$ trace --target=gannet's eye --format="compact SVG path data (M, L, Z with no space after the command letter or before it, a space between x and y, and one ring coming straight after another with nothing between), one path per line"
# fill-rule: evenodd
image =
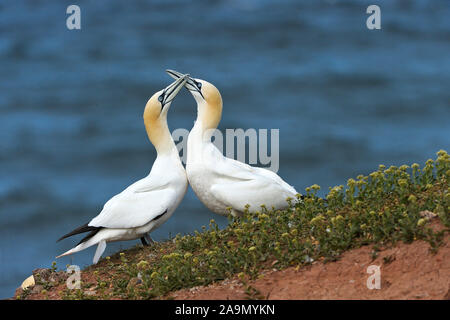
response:
M158 101L161 102L163 101L163 98L164 94L162 94L158 97Z
M198 88L201 89L202 85L200 82L198 82L196 83Z

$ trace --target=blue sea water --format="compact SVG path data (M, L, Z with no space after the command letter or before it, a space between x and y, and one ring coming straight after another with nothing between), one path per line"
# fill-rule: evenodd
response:
M155 150L147 139L142 119L145 103L151 95L172 81L163 71L170 68L213 82L221 91L225 103L220 129L231 128L280 129L280 175L299 191L314 183L321 185L323 194L331 187L359 174L368 174L380 164L391 165L423 163L440 149L450 150L450 2L446 0L376 1L381 9L382 30L368 30L366 8L372 1L345 0L311 0L119 1L1 1L0 9L0 298L9 297L34 268L50 266L55 256L71 248L78 238L55 242L61 235L95 217L108 199L148 173L155 158ZM152 235L158 241L179 233L191 233L214 218L224 227L226 220L208 212L190 189L174 216ZM191 128L195 117L195 101L184 89L172 105L169 115L169 128ZM68 262L82 266L90 264L95 248L58 260L58 267L64 269ZM72 3L81 7L81 30L67 30L66 9ZM137 241L109 244L105 255L136 245Z

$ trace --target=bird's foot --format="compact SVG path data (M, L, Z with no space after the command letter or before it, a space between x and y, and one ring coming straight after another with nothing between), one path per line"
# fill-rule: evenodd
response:
M146 240L150 243L154 243L155 241L151 238L150 234L147 234L144 236Z
M143 245L144 246L148 246L148 244L145 238L146 237L141 237L140 239Z
M154 243L154 240L149 236L151 235L147 234L140 238L140 239L144 247L145 246L149 246L149 243Z

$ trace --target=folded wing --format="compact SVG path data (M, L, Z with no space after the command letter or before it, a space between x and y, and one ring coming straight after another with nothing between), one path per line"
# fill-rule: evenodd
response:
M108 201L99 215L90 221L89 226L112 228L133 228L140 227L148 223L170 209L176 201L176 191L169 187L162 185L138 185L129 187L121 193L115 196Z
M224 162L217 164L214 171L216 175L213 183L211 187L211 193L219 200L226 205L240 211L244 210L246 204L250 204L251 208L256 209L263 204L270 208L273 206L276 208L282 208L287 206L286 198L290 197L294 197L297 192L294 188L281 179L278 175L273 172L263 168L252 167L246 164L225 157Z

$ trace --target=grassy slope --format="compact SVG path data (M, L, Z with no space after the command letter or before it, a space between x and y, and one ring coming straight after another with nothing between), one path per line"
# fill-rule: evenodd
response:
M136 247L102 260L97 265L86 268L82 273L82 290L68 290L63 279L56 283L44 283L44 291L38 298L89 299L143 299L156 298L178 289L204 285L238 275L242 278L257 278L263 269L283 269L289 266L303 266L316 260L331 261L337 260L343 251L369 244L373 246L373 255L381 247L401 241L408 243L420 238L430 243L430 250L437 251L444 236L450 229L450 190L449 186L450 172L450 156L442 150L437 153L437 160L428 160L423 168L416 165L386 168L382 165L368 176L359 176L355 179L349 179L346 188L339 186L331 188L325 200L316 196L319 186L314 185L306 189L305 199L288 199L289 209L275 211L263 206L255 211L249 210L242 219L231 220L227 228L220 230L213 220L199 232L184 236L178 235L170 241L156 244L148 248ZM428 218L423 214L427 211L436 214L446 229L434 232L428 225ZM30 290L25 290L18 298L29 297Z

